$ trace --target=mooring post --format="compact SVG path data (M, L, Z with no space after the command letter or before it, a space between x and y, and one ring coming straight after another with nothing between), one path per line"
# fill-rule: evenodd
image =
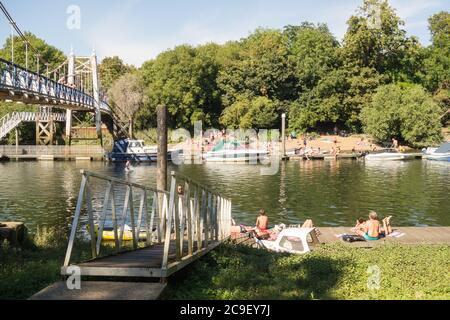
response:
M284 112L282 115L282 154L283 160L286 159L286 115Z
M16 126L15 131L15 136L16 152L16 161L20 160L19 159L19 151L18 153L19 147L19 132Z
M158 145L157 164L157 186L158 190L167 191L167 181L168 149L168 139L167 116L167 107L163 105L157 106L157 141Z
M168 139L167 116L167 107L163 105L157 106L157 142L158 146L157 159L157 189L163 191L167 191L168 185L167 187L168 148ZM165 221L163 221L164 217L164 213L162 209L164 201L164 195L159 192L158 202L158 206L160 210L158 210L160 224L159 222L159 226L161 227L160 234L162 235L162 239L164 239Z

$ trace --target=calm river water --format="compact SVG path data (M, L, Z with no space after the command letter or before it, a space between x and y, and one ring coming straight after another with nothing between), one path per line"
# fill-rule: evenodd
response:
M450 226L450 164L424 161L369 163L353 161L330 162L326 161L313 161L309 162L289 162L282 165L278 174L271 176L261 176L259 166L223 164L199 165L170 167L204 184L213 186L233 201L233 215L239 223L253 224L259 209L264 207L269 214L272 223L299 223L310 217L320 226L351 226L358 217L367 215L370 210L376 210L382 216L395 215L394 224L398 226ZM0 221L23 221L32 231L41 226L67 229L72 220L81 179L80 170L84 169L155 187L156 166L138 166L133 174L126 176L122 166L101 163L45 162L0 163Z

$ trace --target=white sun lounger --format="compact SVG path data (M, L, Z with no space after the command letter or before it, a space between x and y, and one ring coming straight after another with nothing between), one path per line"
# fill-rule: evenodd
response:
M308 241L308 236L310 236L314 244L318 244L320 243L317 237L315 228L292 228L290 229L285 229L280 233L275 241L272 241L255 239L258 245L259 246L268 250L276 252L283 252L295 254L302 254L307 253L311 251Z

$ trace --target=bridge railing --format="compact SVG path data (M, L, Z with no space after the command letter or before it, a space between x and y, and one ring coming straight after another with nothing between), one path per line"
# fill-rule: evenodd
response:
M217 193L183 176L173 172L171 176L170 192L162 191L127 181L105 176L87 171L81 171L82 179L65 260L64 269L69 266L78 234L82 229L80 222L84 212L87 216L86 228L84 232L90 240L92 260L102 256L102 248L105 226L109 226L110 240L114 241L115 254L131 250L123 242L131 243L131 249L136 250L141 247L140 243L145 242L145 247L149 247L159 244L163 247L161 269L163 275L169 275L183 264L187 264L210 250L211 246L215 246L230 236L231 220L231 201L221 196Z
M63 84L57 82L39 74L29 70L27 70L11 62L0 58L0 87L13 91L19 91L25 94L31 94L40 96L49 99L76 105L91 109L95 109L96 105L94 98L88 94L84 92ZM109 112L109 107L105 102L101 101L98 103L100 104L99 108L104 111Z

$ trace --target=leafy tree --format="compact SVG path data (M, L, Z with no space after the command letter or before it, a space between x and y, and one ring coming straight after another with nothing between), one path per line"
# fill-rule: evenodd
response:
M419 85L404 84L404 85L393 84L380 87L374 96L371 104L363 109L361 116L364 126L364 131L381 141L386 141L396 137L413 146L422 147L432 144L441 140L440 108L433 100L431 96Z
M162 104L167 105L169 112L172 116L170 126L175 127L181 127L188 128L192 127L195 121L202 120L208 125L214 125L217 121L221 112L220 94L216 82L217 75L219 71L219 65L216 56L220 46L213 44L196 48L186 45L176 47L161 54L154 60L145 63L141 69L147 88L148 103L143 111L148 114L152 114L158 105Z
M429 50L429 55L425 62L427 70L425 78L425 83L430 91L435 91L441 88L450 88L450 30L450 12L442 12L433 16L429 19L430 27L429 26L432 36L432 44Z
M119 78L112 86L109 91L109 95L112 103L112 105L122 119L129 122L130 136L133 136L134 121L137 113L143 105L145 100L144 91L144 84L141 77L136 73L128 73Z
M221 119L221 123L228 128L237 129L271 129L278 123L280 106L275 102L266 97L246 97L242 96L237 98L233 104L224 110Z
M310 23L305 22L298 26L287 26L284 31L287 35L289 40L290 55L289 58L293 63L295 70L297 98L290 106L290 129L304 131L319 126L338 121L339 117L339 110L342 98L338 91L341 85L340 73L336 71L341 62L338 54L339 44L331 33L326 25L320 24L316 26Z
M28 70L37 71L38 60L36 56L36 52L40 55L39 60L39 73L45 74L47 70L45 63L48 63L48 67L50 72L62 64L67 59L63 52L53 46L50 45L30 32L25 32L24 34L28 40L29 44L28 49ZM11 53L12 41L14 44L14 62L22 67L26 67L26 46L22 38L18 36L14 36L11 43L11 37L8 37L5 42L2 49L0 49L0 58L10 61L12 60L12 51ZM37 51L32 51L31 47Z
M123 75L134 70L134 67L126 65L117 55L113 57L107 57L102 60L98 67L100 81L104 90L107 91L110 89L114 82L118 80Z
M404 22L396 15L395 11L389 4L388 0L364 0L362 5L359 9L358 14L351 17L348 22L348 29L344 39L343 53L345 61L352 62L360 67L373 68L380 74L387 76L391 81L408 80L406 78L413 76L409 72L414 71L412 66L420 64L414 55L420 48L417 39L407 37L406 32L403 28Z
M296 93L295 87L296 83L294 73L294 67L292 61L289 60L288 39L287 35L277 30L265 29L257 29L252 35L229 47L230 53L225 61L218 80L219 86L223 92L222 101L225 108L231 106L243 95L249 97L256 97L261 96L266 97L274 101L283 101L290 100Z

